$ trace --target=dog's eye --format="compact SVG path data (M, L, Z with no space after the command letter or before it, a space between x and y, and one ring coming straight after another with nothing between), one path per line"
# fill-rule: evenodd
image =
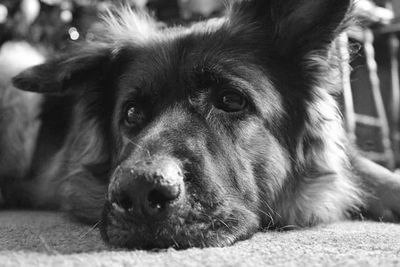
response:
M217 103L217 108L221 109L227 112L235 112L243 110L247 105L247 101L245 97L243 95L236 91L223 91L219 96Z
M136 125L141 122L143 118L142 114L138 111L137 107L132 104L130 104L126 106L124 117L125 115L124 121L125 119L125 124L128 126L132 126Z

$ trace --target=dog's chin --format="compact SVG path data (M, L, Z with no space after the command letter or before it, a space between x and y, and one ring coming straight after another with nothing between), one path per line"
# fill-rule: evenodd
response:
M138 220L129 216L129 214L115 210L109 203L105 204L103 212L102 223L100 227L101 235L104 241L113 247L121 247L131 249L162 249L167 248L184 249L192 247L217 247L228 246L239 240L247 239L259 229L259 224L255 214L249 211L245 212L242 210L216 211L211 215L183 208L179 214L172 215L167 219L160 221Z

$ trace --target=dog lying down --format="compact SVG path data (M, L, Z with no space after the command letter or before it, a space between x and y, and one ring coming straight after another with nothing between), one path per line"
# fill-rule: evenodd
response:
M60 208L89 224L99 222L103 239L114 247L145 248L225 246L249 237L259 230L304 227L362 216L378 220L398 221L400 213L400 179L387 170L359 156L347 140L334 96L341 90L339 62L332 44L348 23L348 14L352 4L350 0L287 0L253 0L232 3L226 17L197 23L191 26L160 29L148 15L123 9L107 16L104 22L104 33L69 54L55 58L26 70L13 79L14 86L24 91L9 88L13 94L3 92L0 143L1 188L6 207ZM39 93L34 100L26 101L24 90ZM6 109L5 103L16 103ZM27 145L35 137L35 145Z

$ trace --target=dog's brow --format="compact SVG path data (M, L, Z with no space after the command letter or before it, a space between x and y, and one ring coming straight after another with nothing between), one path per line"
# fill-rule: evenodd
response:
M206 79L211 80L217 79L219 76L223 76L222 75L220 68L216 66L200 65L196 65L196 66L192 68L192 73L198 78Z
M228 87L232 87L234 89L238 90L247 95L251 97L256 97L254 90L250 90L250 82L246 79L250 77L242 77L233 72L231 72L223 67L216 65L210 66L204 65L206 66L196 66L193 70L193 72L200 84L201 83L210 83L206 85L219 85Z
M227 70L224 69L223 66L214 65L212 66L205 65L203 66L197 66L193 68L193 73L196 80L200 85L223 85L227 86L232 84L233 85L234 85L235 75Z

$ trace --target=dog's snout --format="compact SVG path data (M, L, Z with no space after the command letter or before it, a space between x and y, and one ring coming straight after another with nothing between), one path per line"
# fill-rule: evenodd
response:
M110 188L110 199L113 204L132 215L139 218L158 219L164 219L169 213L173 211L176 204L180 202L183 194L183 179L182 170L174 160L166 159L158 160L139 163L130 168L124 168L118 172L117 176L113 183L115 185Z

